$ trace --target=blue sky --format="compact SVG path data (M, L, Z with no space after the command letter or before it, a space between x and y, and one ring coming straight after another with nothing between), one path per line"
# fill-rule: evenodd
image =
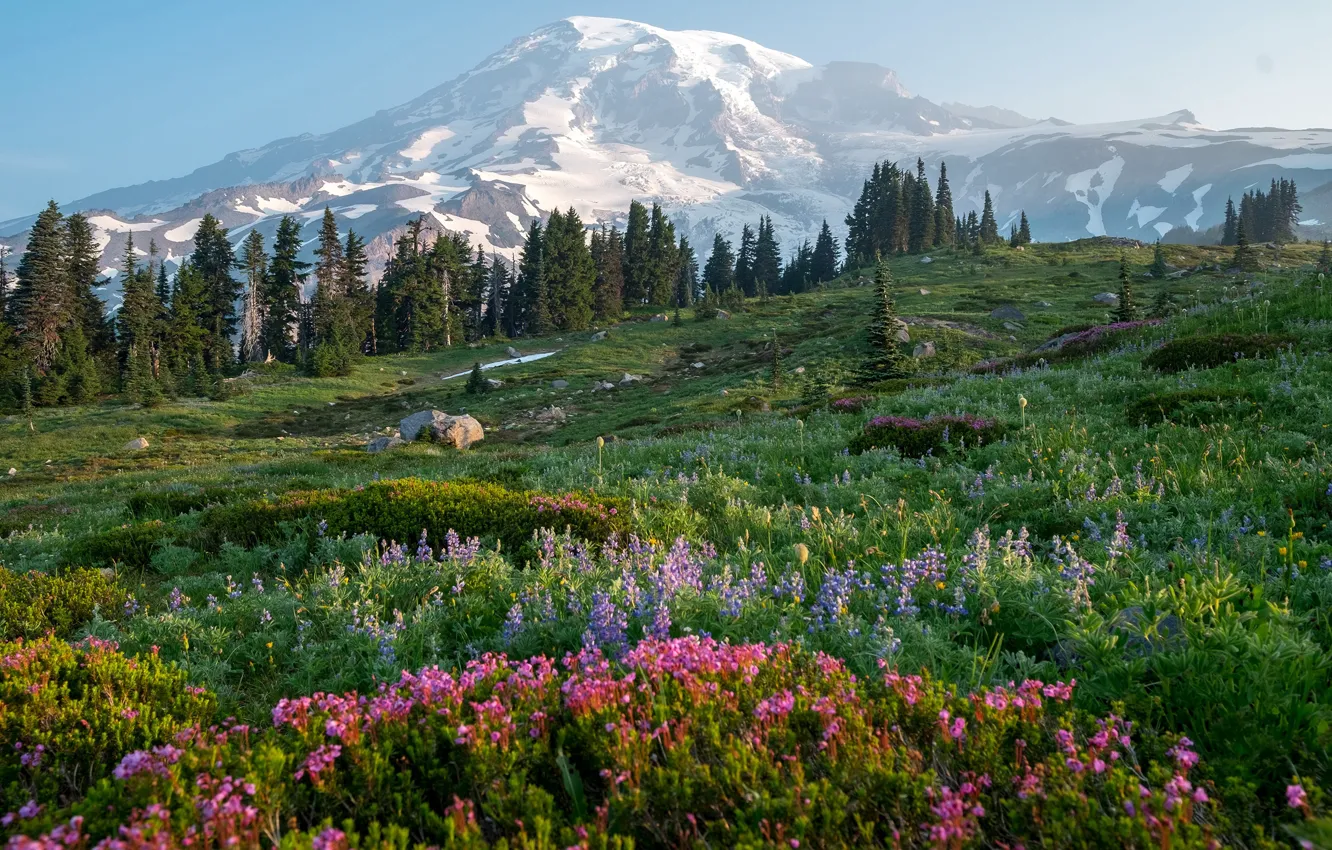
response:
M33 212L48 198L70 201L103 189L183 174L230 152L298 133L331 130L403 101L456 76L514 38L551 21L574 14L627 17L670 28L730 31L818 64L837 59L868 61L894 68L910 90L933 100L1002 105L1036 117L1052 115L1077 122L1139 118L1189 107L1208 126L1332 126L1332 53L1325 44L1332 27L1332 0L1117 0L1113 4L1068 0L946 0L942 4L896 0L674 0L670 2L530 0L388 3L359 0L240 0L209 4L183 0L2 0L0 9L0 220Z

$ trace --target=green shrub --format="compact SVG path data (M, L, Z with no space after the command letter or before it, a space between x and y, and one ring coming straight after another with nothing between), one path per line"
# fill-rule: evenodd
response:
M1129 421L1134 425L1155 424L1164 421L1179 423L1206 423L1229 417L1242 416L1257 410L1257 403L1250 391L1237 389L1216 389L1198 388L1181 391L1149 394L1128 404L1126 410Z
M200 688L190 688L183 672L162 662L154 653L130 659L118 652L116 644L91 638L73 646L57 638L0 643L0 752L0 810L12 811L33 799L43 805L59 805L78 797L96 782L111 775L119 760L129 752L170 743L179 730L195 723L207 724L215 709L215 699Z
M1280 349L1294 344L1296 338L1286 335L1260 334L1220 334L1214 335L1185 337L1173 340L1144 359L1143 367L1166 373L1177 373L1191 368L1208 369L1234 363L1241 359L1256 359L1270 356Z
M76 569L54 576L38 572L17 573L0 566L0 640L41 637L51 632L58 637L68 637L90 620L97 609L107 613L118 612L126 600L126 593L114 580L93 569Z
M64 556L64 563L76 566L96 567L117 565L135 569L145 569L149 567L154 552L161 543L172 540L176 534L170 526L159 520L129 524L103 532L86 536L73 542L67 549Z
M136 492L128 501L128 506L132 514L140 520L149 517L166 518L201 510L207 507L246 498L254 498L261 494L261 489L253 487L205 487L201 489L145 491Z
M931 417L921 420L897 416L879 416L866 424L862 433L852 440L850 450L857 455L871 449L893 446L905 457L921 457L940 451L951 445L973 447L1001 440L1006 430L1001 422L969 416Z
M509 489L495 484L429 481L420 479L399 479L352 489L291 492L279 498L211 509L203 515L201 526L210 547L228 541L247 545L276 539L282 524L303 521L325 524L321 533L332 535L367 533L386 540L414 542L425 529L431 542L437 547L450 529L462 535L499 540L507 550L517 551L530 541L535 531L542 528L570 529L575 536L597 542L627 528L627 512L623 504L572 493L556 496Z

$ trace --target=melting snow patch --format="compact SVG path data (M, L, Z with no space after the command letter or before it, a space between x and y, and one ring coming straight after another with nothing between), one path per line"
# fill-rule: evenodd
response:
M196 218L168 231L164 234L165 238L170 241L180 243L187 242L193 239L197 232L202 222L202 218Z
M402 150L401 155L414 162L428 158L433 153L434 147L441 142L451 138L455 135L453 131L447 127L439 127L424 132L408 147Z
M1156 222L1153 226L1157 231L1160 237L1164 238L1173 228L1171 224L1164 222Z
M1085 229L1094 236L1105 236L1106 232L1103 217L1103 205L1111 194L1125 164L1125 160L1121 156L1116 156L1096 168L1070 175L1066 181L1065 189L1088 209L1089 219Z
M557 353L557 351L529 355L481 365L482 370L488 370L500 367L528 363L545 359ZM451 375L445 376L443 380L451 380L469 375L471 371L470 369L466 371Z
M1195 201L1195 209L1186 216L1186 222L1191 229L1197 230L1203 213L1202 200L1213 186L1210 183L1196 189L1193 193L1193 197Z
M1309 219L1298 222L1302 226L1319 226L1323 223L1318 219Z
M116 233L133 232L149 232L166 222L154 219L154 221L138 223L128 223L107 215L91 216L87 221L95 227L108 232Z
M374 204L358 204L350 207L336 210L337 212L347 219L357 219L369 213L377 210L378 206Z
M1165 208L1149 206L1142 206L1136 198L1126 218L1131 219L1136 217L1138 221L1138 227L1141 228L1152 222L1165 212Z
M1192 172L1194 165L1190 163L1167 172L1158 184L1165 191L1173 195Z

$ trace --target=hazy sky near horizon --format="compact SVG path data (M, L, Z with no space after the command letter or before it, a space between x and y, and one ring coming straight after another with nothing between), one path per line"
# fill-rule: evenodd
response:
M932 100L1003 106L1036 117L1053 116L1080 123L1149 117L1187 107L1207 126L1332 126L1331 0L1118 0L1113 5L1071 0L949 0L945 13L920 0L677 0L649 3L636 0L503 0L383 5L365 0L243 0L206 4L176 0L62 0L0 0L0 220L35 212L48 198L68 202L108 188L179 176L232 152L300 133L331 131L411 98L464 72L512 40L546 23L575 14L632 18L670 29L711 29L733 33L820 64L835 60L869 61L895 69L906 88Z

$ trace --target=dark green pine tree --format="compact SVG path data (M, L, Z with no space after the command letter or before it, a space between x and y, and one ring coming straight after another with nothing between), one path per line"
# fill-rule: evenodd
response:
M871 354L866 373L873 379L881 380L904 377L908 372L908 357L902 350L898 338L900 324L893 296L893 278L886 262L880 262L876 270L874 311L869 331Z
M199 274L204 284L204 297L200 319L206 333L204 357L209 373L220 374L234 363L233 337L237 329L236 303L240 295L240 285L232 275L234 255L227 231L213 215L205 214L195 235L191 264Z
M486 303L486 308L481 320L481 337L497 337L503 333L503 317L510 281L510 272L502 258L496 254L491 259L488 280L484 288Z
M480 395L485 393L490 388L484 377L480 362L475 362L473 367L469 375L466 385L466 392L471 395Z
M243 362L250 363L263 362L267 356L264 341L265 298L267 294L268 258L263 237L258 230L252 229L244 241L237 264L244 279L243 303L240 327L240 355Z
M837 277L839 262L839 246L825 219L822 224L820 232L815 244L811 260L810 277L814 283L823 283L832 281Z
M911 200L911 215L908 240L908 251L918 254L929 250L934 246L935 212L933 198L923 160L918 158L916 175L913 182L913 196Z
M1225 216L1222 234L1221 245L1226 246L1235 246L1237 239L1237 229L1238 217L1233 198L1228 198L1226 203Z
M997 244L1000 240L999 233L991 196L987 188L984 197L983 209L979 227L979 238L981 242L987 245Z
M126 249L121 271L122 291L122 304L116 318L122 388L132 399L145 405L150 405L161 398L154 367L156 356L156 338L159 327L161 305L157 300L152 271L138 266L132 233L127 235Z
M677 310L681 307L691 306L698 295L700 269L698 263L697 257L687 237L681 237L678 248L679 266L677 272L675 303Z
M624 270L624 245L619 229L603 227L592 235L591 251L597 272L594 285L593 302L594 321L607 322L618 321L623 315Z
M524 246L521 258L518 277L518 292L515 297L514 328L509 335L514 337L550 333L552 326L544 263L544 252L545 232L539 219L533 219Z
M1130 272L1126 254L1121 253L1119 268L1119 288L1117 305L1113 313L1114 322L1132 322L1138 320L1139 312L1134 299Z
M1024 209L1022 210L1018 230L1018 241L1021 246L1029 245L1033 242L1029 222Z
M651 238L648 210L643 204L635 200L631 202L624 239L623 275L624 279L623 299L626 306L634 307L647 303L651 284L650 261Z
M1150 314L1153 318L1166 318L1174 312L1174 305L1168 284L1162 284L1155 297L1152 303Z
M79 314L79 305L70 303L65 260L65 239L63 231L63 217L53 200L39 215L30 230L26 251L20 260L17 270L17 286L13 294L10 309L16 331L36 374L39 383L52 367L60 349L61 332Z
M814 256L815 250L806 239L791 257L784 272L781 287L781 291L786 294L798 293L808 291L813 284L823 282L814 280Z
M206 297L204 280L187 260L178 268L171 294L171 302L164 343L167 366L174 379L177 389L191 395L199 396L209 393L210 381L204 358L206 332L200 321Z
M11 285L11 280L8 268L7 261L11 250L6 246L0 244L0 325L8 325L10 321L9 306L9 297Z
M488 288L491 278L490 264L486 257L483 245L478 245L475 252L474 260L465 275L465 281L461 289L459 304L463 319L465 337L468 342L473 342L485 335L484 322L484 313L488 298Z
M316 281L312 317L315 345L332 344L345 328L341 327L345 320L345 304L341 288L344 281L344 261L341 237L333 212L326 206L321 223L315 255L314 273Z
M755 242L752 274L754 278L756 295L765 298L780 287L782 268L779 243L776 237L771 216L764 216L760 220L757 238Z
M96 355L113 350L115 341L114 328L107 318L104 303L96 293L101 253L92 227L84 215L75 212L66 219L65 226L67 272L70 286L70 302L78 313L89 354Z
M706 290L718 296L731 290L734 286L735 259L731 244L718 232L714 237L713 249L703 269L703 283Z
M281 362L295 363L297 355L297 328L301 295L310 265L299 258L302 246L300 222L289 216L284 216L279 222L274 240L273 255L266 280L264 303L265 307L263 339L265 352Z
M590 327L593 315L593 289L596 273L587 242L585 228L575 209L570 207L562 217L552 216L547 229L544 259L552 323L555 329L563 331L578 331Z
M939 180L934 201L935 215L934 243L935 247L947 247L954 244L956 235L955 218L951 189L947 176L946 163L941 162Z
M373 353L375 349L374 332L374 298L370 288L368 274L369 260L364 239L354 231L349 229L343 251L342 281L338 289L347 301L346 307L350 317L350 338L358 350L363 354Z
M1318 273L1326 276L1332 276L1332 240L1325 240L1323 246L1317 265L1317 269Z
M757 294L757 290L753 267L754 263L756 236L748 224L742 226L742 231L736 257L733 279L735 288L742 292L745 297L752 297Z
M1244 217L1240 216L1237 220L1235 249L1232 260L1232 267L1248 272L1257 270L1259 265L1258 256L1251 246L1248 237L1248 226Z
M1164 279L1169 272L1165 257L1163 246L1159 238L1155 243L1154 248L1153 261L1149 269L1150 272L1155 279Z

